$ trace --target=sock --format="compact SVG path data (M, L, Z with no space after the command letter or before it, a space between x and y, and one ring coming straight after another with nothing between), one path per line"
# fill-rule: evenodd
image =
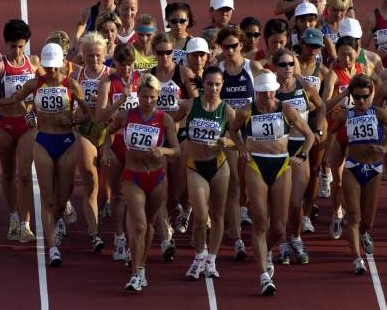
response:
M200 253L195 253L195 259L204 259L205 257L205 252L203 251Z
M215 262L216 259L216 255L215 254L211 254L209 253L206 258L207 261L211 262Z
M299 236L297 237L291 236L291 240L294 241L302 241L301 237Z
M21 225L22 230L24 228L29 230L30 229L30 225L28 221L23 221L22 220Z

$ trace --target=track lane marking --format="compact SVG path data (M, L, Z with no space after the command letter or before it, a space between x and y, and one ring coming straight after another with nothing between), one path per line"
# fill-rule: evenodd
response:
M33 193L34 197L35 222L36 224L36 245L38 266L39 284L40 297L41 305L41 310L48 310L49 306L47 286L47 275L46 268L45 251L45 247L43 229L41 214L41 207L40 190L38 182L36 172L35 165L33 162L32 167Z
M383 289L378 273L375 261L373 255L374 254L366 254L367 260L369 267L373 285L377 299L379 306L380 310L387 310L387 307L384 294Z
M212 310L217 310L217 304L215 291L214 287L214 283L212 278L205 278L207 291L209 303L209 309Z

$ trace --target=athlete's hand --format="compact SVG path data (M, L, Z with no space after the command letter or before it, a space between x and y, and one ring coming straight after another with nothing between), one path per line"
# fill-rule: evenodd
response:
M161 147L154 147L150 148L151 155L156 158L160 158L164 156L163 148Z
M249 152L245 151L240 151L239 157L244 161L247 163L249 163L251 160L251 156Z
M100 165L103 166L109 167L110 165L110 152L104 151L103 152L102 156L100 160Z

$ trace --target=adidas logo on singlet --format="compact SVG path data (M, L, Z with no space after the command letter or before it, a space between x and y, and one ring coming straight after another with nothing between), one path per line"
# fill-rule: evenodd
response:
M241 82L242 81L246 81L246 78L242 75L239 80Z
M71 143L74 141L70 138L68 137L62 142L65 143Z

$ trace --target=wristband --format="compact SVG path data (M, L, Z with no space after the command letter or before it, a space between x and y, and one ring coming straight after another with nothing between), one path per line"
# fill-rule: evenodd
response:
M302 159L304 161L306 161L307 157L307 154L304 152L300 152L300 153L296 155L296 157Z

